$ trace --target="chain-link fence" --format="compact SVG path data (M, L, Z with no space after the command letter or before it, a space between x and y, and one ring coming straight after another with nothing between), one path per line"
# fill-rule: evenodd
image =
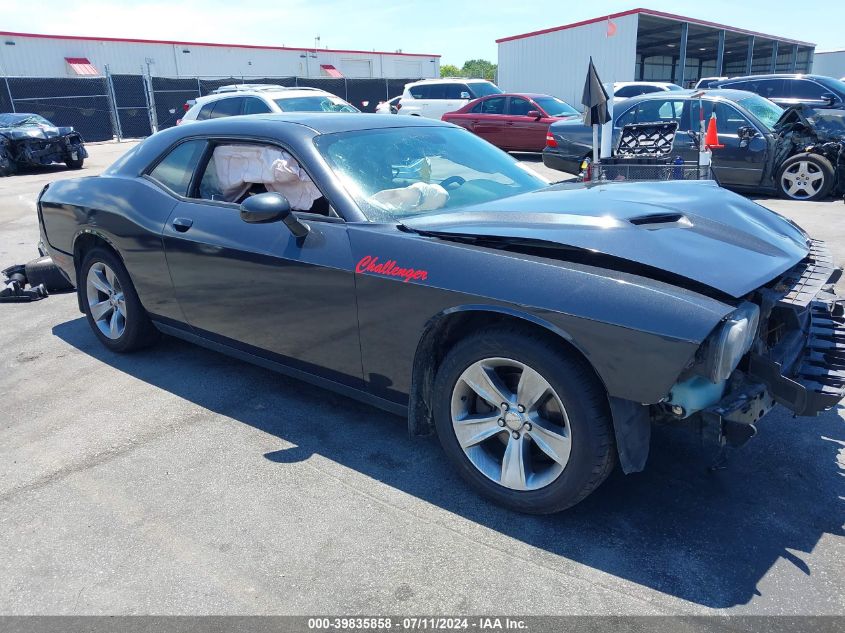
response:
M323 89L344 99L364 112L374 112L378 103L401 94L405 84L417 79L353 78L254 77L151 77L147 75L110 74L106 68L106 76L85 78L2 77L0 85L0 112L37 113L58 126L72 126L88 141L96 141L145 137L157 130L174 126L184 113L186 102L211 93L220 86L232 84L275 84L294 87L306 86Z

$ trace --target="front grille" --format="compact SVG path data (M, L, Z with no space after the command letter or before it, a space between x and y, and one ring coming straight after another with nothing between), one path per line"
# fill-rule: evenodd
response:
M802 365L799 370L797 380L808 390L808 409L823 410L833 406L845 396L845 317L835 316L827 305L821 302L816 302L811 306L809 336Z
M835 267L832 256L824 243L817 240L812 240L808 256L779 279L774 289L779 292L785 293L779 303L783 305L807 308L830 278L834 271Z

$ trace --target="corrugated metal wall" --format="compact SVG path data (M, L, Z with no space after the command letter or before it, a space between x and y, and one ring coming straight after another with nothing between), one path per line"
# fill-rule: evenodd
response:
M331 64L343 72L344 66L350 70L348 77L407 77L409 62L419 69L412 76L439 77L439 58L419 56L373 53L334 52L325 50L309 51L306 58L304 50L289 50L153 43L123 42L12 36L0 36L0 73L8 76L51 77L74 76L65 62L65 57L86 57L103 73L106 65L114 74L138 74L148 59L152 59L151 74L164 77L193 76L215 77L226 76L321 76L320 65Z
M830 76L838 79L845 77L845 50L840 51L824 52L815 52L813 62L812 73Z
M602 21L562 30L503 42L498 45L498 85L505 91L550 93L561 98L580 109L580 100L591 54L603 82L634 80L638 15L633 14L613 19L618 31L613 37L607 38L607 21Z

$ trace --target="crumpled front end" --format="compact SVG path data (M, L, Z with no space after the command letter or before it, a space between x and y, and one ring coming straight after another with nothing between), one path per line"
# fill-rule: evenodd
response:
M675 387L663 407L670 416L699 420L704 433L724 445L740 446L756 434L755 424L779 402L797 416L814 416L837 405L845 396L845 299L836 296L832 286L843 272L834 266L829 252L822 242L813 241L808 256L781 276L750 294L743 305L754 311L753 339L736 366L722 383L713 376L713 356L717 354L720 326L700 351L700 356L690 374ZM699 402L700 408L690 411Z
M76 161L89 157L81 135L70 128L51 128L47 130L36 128L27 134L22 134L20 130L8 130L4 132L0 141L0 174L12 172L17 166L40 166L58 162Z

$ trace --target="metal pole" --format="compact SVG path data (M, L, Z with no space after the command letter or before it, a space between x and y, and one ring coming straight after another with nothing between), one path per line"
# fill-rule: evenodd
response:
M795 74L797 66L798 47L797 43L792 46L792 51L790 65L790 72Z
M141 74L144 85L144 92L149 116L151 132L154 134L158 131L157 116L155 109L154 93L151 78L144 74L144 67L141 65Z
M807 67L805 71L807 73L811 73L813 69L814 61L814 48L810 48L808 51L808 58Z
M771 73L775 73L776 69L778 53L778 40L773 41L772 53L769 72Z
M122 129L117 106L116 94L114 88L113 79L111 74L109 65L106 63L105 68L106 82L113 129L117 136L118 141L123 141Z
M720 30L718 37L717 54L715 74L717 76L724 76L724 63L725 41L725 30Z
M687 53L688 31L689 24L684 21L681 25L680 55L678 73L679 77L677 83L679 86L684 87L684 82Z
M198 98L203 96L202 95L202 90L201 81L199 76L196 77L197 85L197 90Z
M4 79L8 96L10 101L10 106L13 113L17 113L16 112L14 101L10 88L9 84L8 77L4 75Z
M748 39L747 55L746 64L746 70L745 74L747 75L751 74L752 68L753 52L755 41L755 36L751 35Z

